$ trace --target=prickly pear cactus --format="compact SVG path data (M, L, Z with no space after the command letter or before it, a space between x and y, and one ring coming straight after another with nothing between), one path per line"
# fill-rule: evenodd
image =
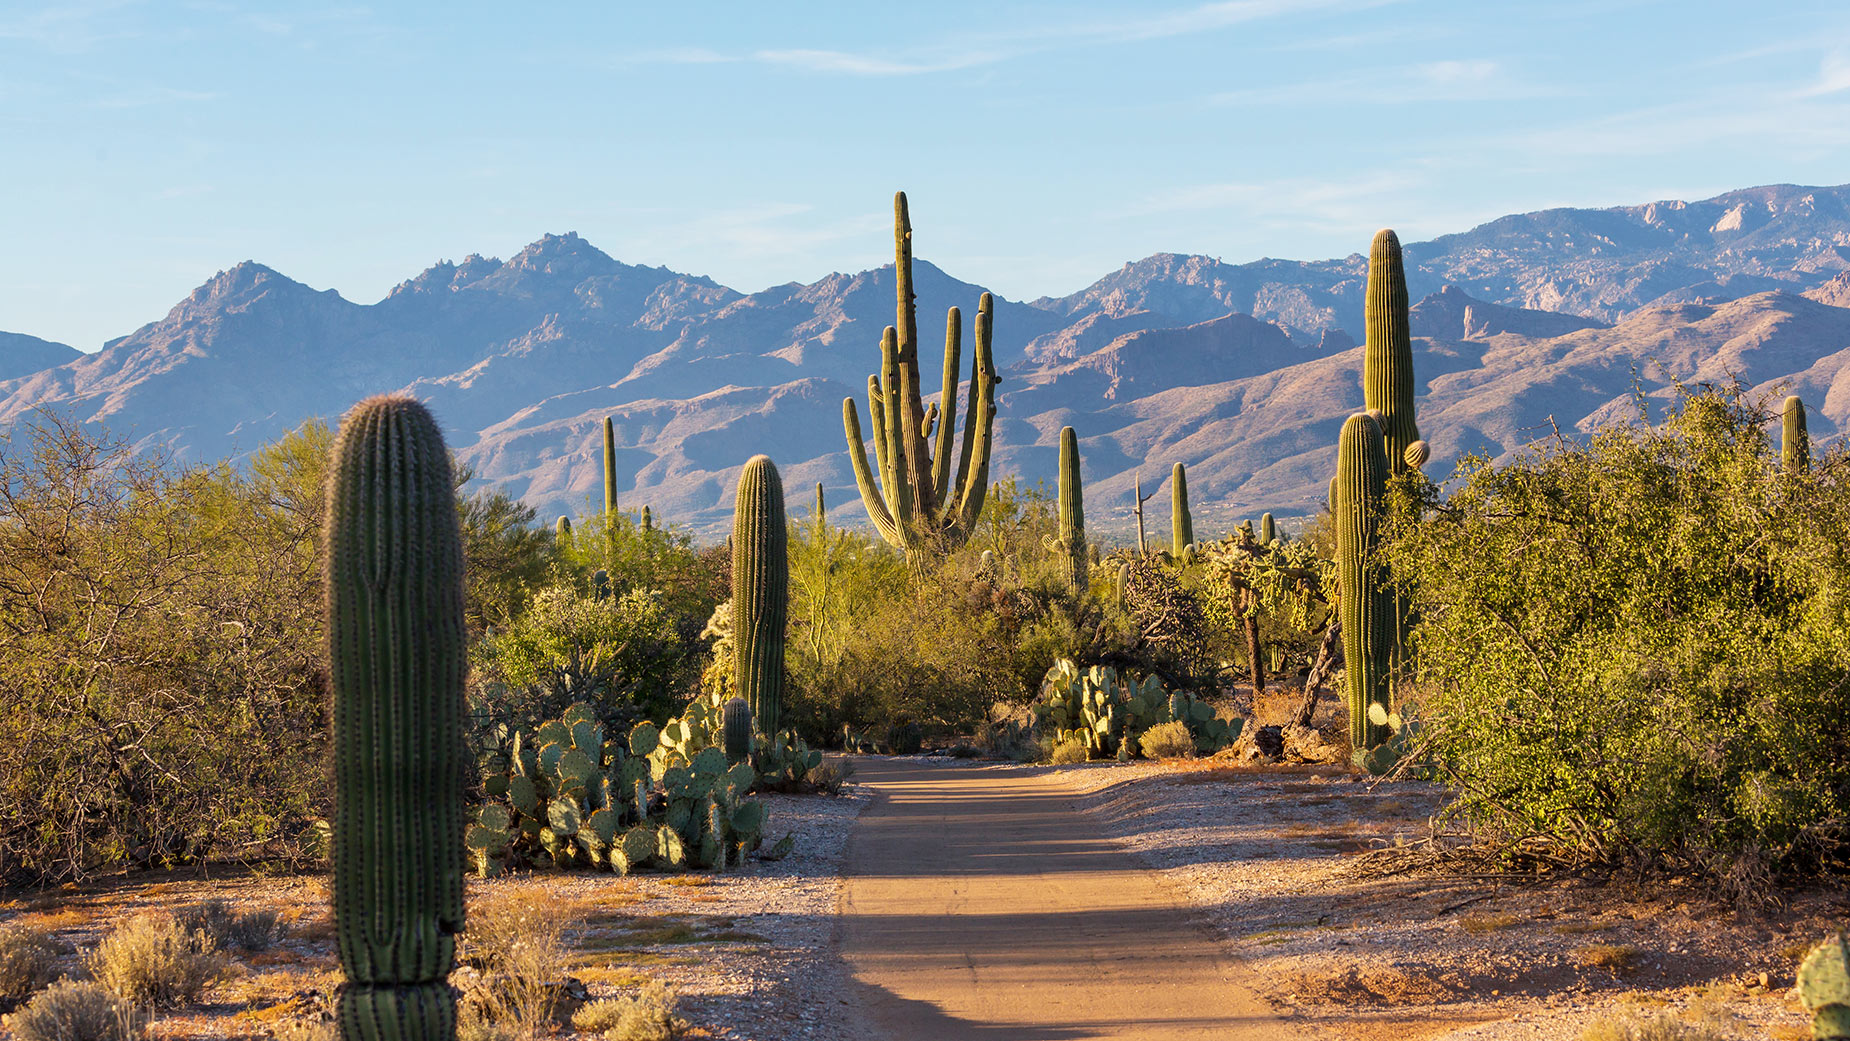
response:
M448 1039L455 1035L455 1005L447 980L454 958L454 935L463 929L464 811L465 763L462 734L466 661L462 544L449 458L437 425L422 404L405 397L375 397L357 404L342 422L327 483L325 600L333 697L334 811L332 897L340 960L347 979L336 1014L343 1039Z
M1805 1007L1813 1016L1813 1037L1819 1041L1843 1041L1850 1038L1850 943L1841 932L1837 937L1825 941L1812 950L1802 963L1798 972L1798 989Z

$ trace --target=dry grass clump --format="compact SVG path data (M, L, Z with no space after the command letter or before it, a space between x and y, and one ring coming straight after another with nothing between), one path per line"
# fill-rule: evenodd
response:
M1576 961L1580 966L1590 968L1602 968L1617 972L1622 972L1632 967L1639 957L1639 952L1633 947L1622 945L1589 945L1574 951Z
M1527 920L1524 916L1510 913L1486 914L1465 915L1459 919L1460 927L1469 934L1478 935L1508 929L1518 925Z
M633 997L598 1000L585 1005L573 1016L572 1025L578 1032L600 1034L609 1041L670 1041L686 1028L686 1023L674 1014L675 994L660 981L647 981Z
M98 983L61 980L40 993L21 1010L5 1018L4 1024L18 1041L133 1041L142 1035L145 1019L135 1006Z
M1056 765L1064 765L1087 762L1089 758L1089 751L1083 742L1076 740L1068 740L1061 742L1054 747L1050 755L1050 762Z
M1603 1019L1589 1026L1581 1035L1581 1041L1737 1041L1740 1037L1735 1019L1723 1013L1702 1008L1695 1008L1681 1015L1671 1012L1650 1016L1632 1012L1615 1019Z
M1139 739L1138 746L1140 753L1149 759L1162 759L1192 757L1196 751L1196 744L1186 724L1179 720L1146 729Z
M0 929L0 1009L12 1009L23 1003L37 991L49 985L56 979L59 959L69 950L48 929L14 925Z
M213 898L184 909L176 915L176 920L188 931L205 933L222 949L236 948L253 952L265 951L283 937L283 927L280 915L272 909L259 909L239 914L227 900Z
M338 1041L338 1032L334 1023L316 1020L298 1019L288 1019L274 1026L270 1033L272 1041Z
M569 963L563 936L570 923L562 909L541 891L504 891L484 895L469 907L466 930L460 935L459 957L481 973L481 982L466 993L459 1009L458 1032L463 1041L505 1041L512 1038L541 1036L551 1029L562 983Z
M172 1007L196 1001L202 992L221 977L226 963L213 938L205 933L185 928L177 919L163 915L143 915L125 922L101 940L89 958L89 966L94 979L122 999L137 1006Z

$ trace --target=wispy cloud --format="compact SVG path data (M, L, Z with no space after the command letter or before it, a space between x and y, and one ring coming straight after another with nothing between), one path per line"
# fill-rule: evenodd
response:
M138 31L128 27L129 20L121 16L135 5L129 0L88 0L88 2L61 2L0 17L0 40L17 40L57 53L68 54L86 51L106 42L137 37Z
M1798 97L1816 97L1850 91L1850 53L1835 51L1823 57L1819 78L1814 83L1798 92Z
M1488 59L1456 59L1356 71L1350 75L1219 92L1207 98L1210 104L1228 106L1261 104L1276 105L1378 104L1383 105L1429 102L1467 102L1524 100L1567 96L1571 92L1559 86L1529 82L1511 74L1501 63Z
M1344 229L1378 220L1380 214L1401 209L1395 203L1428 184L1418 165L1369 173L1362 176L1319 181L1296 179L1285 179L1249 182L1225 182L1182 186L1159 192L1112 216L1128 219L1146 218L1157 214L1206 213L1230 210L1245 214L1248 222L1270 227Z
M896 61L889 59L829 50L792 49L788 50L761 50L753 53L753 59L767 64L791 66L817 72L846 74L860 76L902 76L951 71L994 63L1011 56L1009 52L995 51L968 52L933 60Z

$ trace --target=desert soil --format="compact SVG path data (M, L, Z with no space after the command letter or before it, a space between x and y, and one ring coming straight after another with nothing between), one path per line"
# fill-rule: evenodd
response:
M865 760L843 797L770 795L771 837L796 832L792 856L722 876L531 874L470 884L471 901L537 895L567 921L568 971L598 997L625 993L646 978L675 986L692 1037L795 1041L925 1037L1042 1038L1185 1037L1197 1029L1227 1036L1576 1041L1590 1024L1663 1011L1719 1017L1739 1038L1797 1040L1808 1035L1790 988L1795 958L1850 915L1850 899L1836 890L1794 893L1777 909L1739 915L1691 879L1640 884L1563 876L1462 875L1423 868L1411 845L1427 837L1440 793L1418 782L1373 783L1337 768L1241 767L1214 761L1034 767L922 758ZM266 953L241 955L199 1006L161 1015L154 1037L260 1038L321 1013L339 977L321 877L199 876L189 872L0 897L0 922L48 925L81 950L125 917L223 896L241 907L272 906L290 922L289 937Z

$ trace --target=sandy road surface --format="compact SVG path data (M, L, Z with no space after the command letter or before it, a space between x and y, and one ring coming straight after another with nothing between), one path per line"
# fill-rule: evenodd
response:
M865 761L856 776L875 791L848 844L838 924L838 948L853 979L850 1000L866 1037L905 1041L1049 1041L1086 1038L1290 1040L1310 1035L1273 1017L1240 967L1198 923L1199 913L1152 872L1140 867L1057 783L1031 773L889 761Z

